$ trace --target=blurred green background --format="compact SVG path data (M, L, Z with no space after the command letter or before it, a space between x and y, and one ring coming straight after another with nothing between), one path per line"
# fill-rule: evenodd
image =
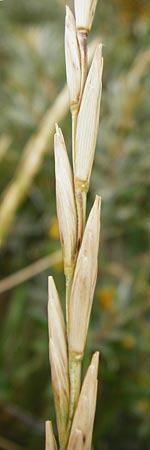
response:
M103 43L104 69L100 127L88 201L88 211L96 193L102 194L102 221L98 279L84 364L84 371L94 350L99 348L101 355L98 398L93 443L94 450L150 450L150 306L149 273L150 261L149 242L150 230L149 203L150 181L150 159L149 146L150 138L149 105L150 81L149 77L150 63L150 0L99 0L95 18L89 41L98 36ZM55 278L60 295L64 303L64 280L61 261L42 271L41 259L60 249L56 216L53 150L52 139L45 144L46 150L30 186L24 193L24 197L16 210L14 218L6 234L1 221L1 233L6 235L1 248L1 280L38 261L39 275L32 277L33 268L28 267L28 280L20 283L18 274L8 291L10 279L1 282L0 317L0 448L7 450L44 449L44 421L49 418L55 422L48 355L47 310L47 275L52 274ZM10 181L15 182L27 142L38 129L46 112L53 104L65 83L64 45L63 41L65 0L3 0L0 4L0 32L1 36L0 53L1 80L0 153L0 183L3 209L6 204L5 197ZM71 145L70 118L69 112L60 123L69 150ZM68 1L71 8L74 2Z

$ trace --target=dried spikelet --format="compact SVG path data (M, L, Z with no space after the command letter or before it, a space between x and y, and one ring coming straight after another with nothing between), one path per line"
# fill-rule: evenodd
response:
M77 429L81 431L83 440L82 445L82 450L91 450L91 444L93 427L95 412L96 405L97 387L98 382L97 381L98 364L99 358L99 353L97 352L93 355L91 363L87 371L82 387L79 399L74 418L68 445L67 450L71 450L76 447L72 447L72 443L74 442L75 437L75 433Z
M64 441L67 431L68 418L69 404L69 394L68 383L66 383L66 375L63 370L63 366L56 347L54 342L53 341L50 337L49 348L50 360L52 381L54 396L56 413L59 438L60 443Z
M96 280L98 263L97 260L99 244L100 222L100 217L101 199L97 195L88 219L84 233L81 247L79 253L76 266L73 282L70 301L69 314L69 347L71 352L79 354L83 354L89 321L93 298Z
M76 25L79 30L90 31L92 24L95 12L97 1L98 0L76 0L74 1L75 7L75 13L76 21Z
M62 246L64 261L64 268L65 272L71 267L73 263L76 245L77 223L75 202L74 195L73 182L71 169L67 153L63 136L60 128L56 124L56 132L54 138L55 162L56 189L56 194L57 212L59 225L60 237Z
M57 421L58 430L60 439L63 437L66 432L68 418L69 404L69 392L68 371L67 348L66 344L65 329L65 325L62 311L57 291L52 277L49 277L49 291L48 314L49 336L49 352L51 367L52 382L54 394L55 403L56 407Z
M59 298L53 278L51 277L52 276L48 277L48 321L49 335L49 339L52 338L52 339L55 344L59 358L60 361L63 368L63 372L66 377L66 385L68 385L68 369L67 348L65 330L65 324L62 310ZM69 391L69 386L67 389L68 393Z
M93 162L96 142L99 122L99 116L101 95L102 79L103 58L102 57L102 45L98 45L93 60L87 79L84 90L80 109L77 122L76 140L75 169L75 183L81 180L85 183L89 183Z
M53 432L52 424L51 421L46 421L45 426L46 441L45 446L45 450L57 450L57 446Z
M79 50L76 31L76 27L74 17L71 11L68 6L66 6L66 10L65 31L65 51L66 69L67 81L69 92L71 109L74 105L78 105L79 98L80 92L81 77L80 60Z

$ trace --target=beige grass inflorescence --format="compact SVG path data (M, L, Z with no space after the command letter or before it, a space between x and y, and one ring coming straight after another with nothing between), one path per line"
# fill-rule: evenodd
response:
M97 47L88 73L87 48L87 38L93 21L97 0L74 0L75 18L70 9L66 6L65 37L65 52L67 81L70 100L70 107L72 119L72 167L69 160L62 131L57 124L54 140L56 187L56 202L66 281L66 317L64 317L58 294L53 278L49 277L48 285L49 289L48 312L49 338L49 352L58 434L58 445L54 436L51 421L46 421L46 450L91 450L92 435L96 404L98 363L99 357L98 351L94 354L81 387L81 367L84 354L87 334L96 281L97 276L100 227L100 220L101 198L97 195L86 223L86 202L94 156L97 135L99 123L99 117L102 83L103 60L102 55L102 44Z

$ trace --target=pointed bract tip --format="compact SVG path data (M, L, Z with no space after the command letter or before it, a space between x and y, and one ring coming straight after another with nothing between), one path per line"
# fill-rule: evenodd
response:
M68 5L65 6L66 12L66 18L67 18L71 15L72 15L71 9L70 9Z
M51 276L49 276L48 279L48 288L49 300L54 296L52 295L56 295L54 293L54 289L56 292L56 289L53 277Z
M45 428L47 429L51 429L52 428L52 424L51 421L47 420L45 423Z
M99 358L99 353L98 351L93 354L90 366L94 373L95 371L97 375L98 372Z
M98 207L96 208L101 208L101 196L97 195L96 194L95 201L95 205Z
M100 42L97 47L99 51L101 54L102 56L102 50L103 44Z
M55 123L55 127L56 135L59 135L59 127L57 123Z
M69 24L68 23L69 16L70 14L70 10L67 4L65 7L66 12L65 19L65 25Z
M53 432L53 429L51 421L46 421L45 424L46 440L46 450L57 450L57 447L55 439Z
M55 123L55 129L56 131L54 137L54 144L63 144L63 147L65 147L65 144L63 134L61 128L57 125L59 124ZM56 149L57 148L53 149L56 150Z
M69 27L69 25L76 27L75 26L75 21L74 16L71 10L67 4L66 7L66 11L65 22L65 26L68 27Z
M102 55L102 45L103 44L99 43L96 48L93 60L93 62L100 64L101 61L101 64L103 60Z
M48 432L48 435L51 435L52 429L52 422L48 420L45 422L45 429L47 434Z
M53 282L53 278L50 274L50 276L48 276L48 284L51 283L52 280Z

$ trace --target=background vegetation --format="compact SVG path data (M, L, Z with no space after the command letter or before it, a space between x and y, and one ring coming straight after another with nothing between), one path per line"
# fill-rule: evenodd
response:
M148 48L148 36L150 32L150 0L99 0L91 37L99 36L104 45L103 50L105 61L100 127L90 193L88 199L89 209L96 193L102 194L102 224L98 280L89 335L84 370L87 366L91 353L96 349L100 349L101 355L98 401L94 437L94 450L150 450L150 324L149 272L150 262L149 244L150 220L148 213L150 181L148 175L150 167L149 147L150 131L149 123L150 55ZM1 250L2 279L37 261L40 274L31 278L33 268L28 270L28 280L20 283L18 275L12 283L13 287L8 290L10 279L1 284L0 322L0 448L5 450L34 449L44 449L44 420L50 418L54 420L54 414L48 357L47 306L47 277L50 273L54 275L62 300L64 296L64 280L60 255L50 269L48 261L44 259L46 270L42 270L41 258L51 254L60 248L56 216L53 147L52 141L48 138L43 144L44 148L37 170L28 187L18 187L24 191L11 221L7 211L4 225L1 220L1 231L5 236ZM0 48L1 80L0 154L0 186L3 193L2 204L6 209L6 188L12 180L16 182L27 142L38 129L47 111L53 104L65 83L65 70L63 36L65 0L4 0L0 5L0 22L1 44ZM71 145L70 118L64 109L64 117L60 123L63 129L68 149ZM35 160L31 159L24 178L26 182ZM9 208L18 192L14 189L14 197L10 197ZM30 146L34 152L35 140Z

